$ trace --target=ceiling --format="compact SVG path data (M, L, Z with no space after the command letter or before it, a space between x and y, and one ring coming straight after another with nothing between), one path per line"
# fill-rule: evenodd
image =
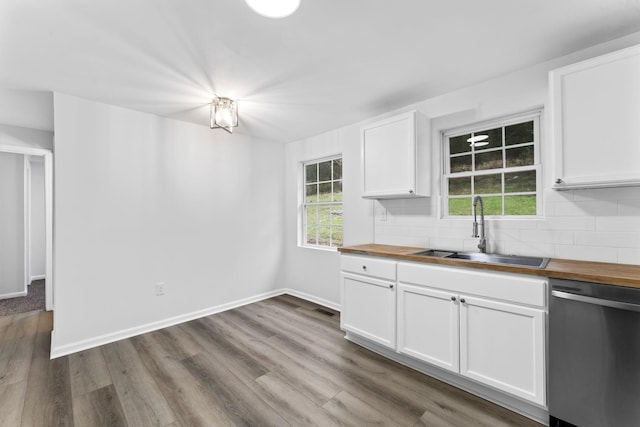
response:
M499 0L302 0L298 12L284 19L270 19L257 15L241 0L55 0L1 0L0 5L0 90L56 91L207 126L212 94L239 99L240 125L236 132L287 143L350 124L419 101L640 30L640 0L547 0L527 1Z

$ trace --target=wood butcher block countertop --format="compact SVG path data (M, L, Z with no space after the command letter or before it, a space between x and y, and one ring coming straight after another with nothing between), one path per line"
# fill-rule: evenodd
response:
M558 259L551 259L545 269L499 264L493 264L464 260L412 255L430 248L425 248L372 244L354 246L340 248L340 253L383 257L411 261L506 272L533 275L546 277L599 283L622 286L640 288L640 265L631 265Z

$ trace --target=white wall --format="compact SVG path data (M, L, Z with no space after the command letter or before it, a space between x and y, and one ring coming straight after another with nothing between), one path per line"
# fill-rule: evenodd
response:
M29 236L30 242L30 272L29 283L36 278L43 278L45 275L46 259L45 212L45 183L44 162L42 156L30 156L30 232Z
M288 144L286 151L286 280L287 287L339 303L339 255L297 247L297 202L300 192L294 182L296 165L301 161L340 151L345 153L344 168L349 174L345 179L345 246L363 243L375 243L437 248L477 250L477 239L471 239L471 221L467 219L442 219L440 211L441 131L541 107L546 108L548 101L548 72L552 69L639 43L640 32L629 36L593 47L546 63L540 64L457 91L423 101L389 113L315 137ZM543 218L531 220L487 220L489 251L610 262L640 264L640 187L628 188L556 192L551 190L553 157L542 115L543 137L541 144L543 163ZM359 129L364 124L414 108L431 119L432 197L423 199L375 201L368 202L360 199ZM374 231L368 231L372 218L373 211ZM346 196L347 187L353 192Z
M26 285L24 274L25 269L24 256L24 155L0 152L0 299L19 296L24 294Z
M52 355L59 355L156 328L272 291L281 285L282 270L284 146L172 120L55 93L54 97L55 111L55 199L54 224L55 310ZM166 295L155 296L156 282L165 282Z

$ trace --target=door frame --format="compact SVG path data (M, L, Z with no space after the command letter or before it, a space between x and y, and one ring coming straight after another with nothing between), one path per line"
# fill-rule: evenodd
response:
M54 309L53 291L54 287L53 262L53 155L52 151L47 149L23 146L0 144L0 152L26 155L33 156L43 156L44 160L45 188L45 274L45 288L46 310L50 311ZM28 265L29 260L25 259L25 270ZM25 281L30 280L25 275ZM27 238L27 234L25 230L25 238Z

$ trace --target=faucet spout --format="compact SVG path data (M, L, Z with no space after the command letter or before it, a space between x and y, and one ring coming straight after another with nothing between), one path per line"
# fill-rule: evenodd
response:
M485 223L484 212L484 208L483 201L481 196L475 196L473 200L473 212L474 220L473 224L472 237L479 237L480 239L478 246L481 253L486 253ZM480 224L478 224L477 217L477 208L478 202L480 205L480 212L481 220ZM478 235L478 225L480 226L480 235Z

